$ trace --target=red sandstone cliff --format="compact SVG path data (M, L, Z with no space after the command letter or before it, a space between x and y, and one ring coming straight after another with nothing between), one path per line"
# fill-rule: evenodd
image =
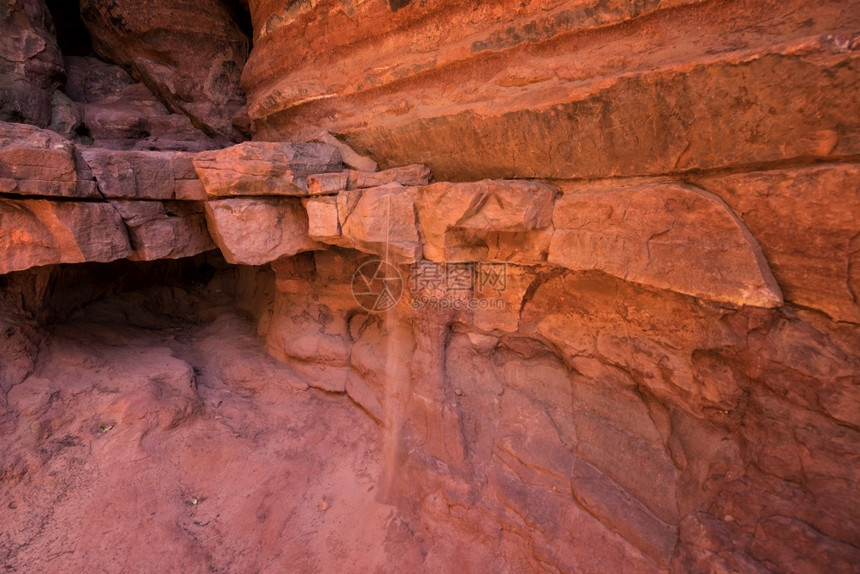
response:
M469 4L438 0L203 1L83 0L79 3L7 0L0 12L0 563L7 571L590 572L855 572L860 561L860 260L860 143L859 6L855 1L555 0Z

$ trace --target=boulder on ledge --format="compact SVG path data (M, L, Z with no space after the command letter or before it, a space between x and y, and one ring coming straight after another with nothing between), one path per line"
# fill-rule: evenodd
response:
M306 196L308 187L307 180L308 175L340 171L342 167L341 155L335 147L318 143L292 143L246 142L226 149L200 152L194 159L194 166L207 194L212 197L249 196Z
M701 189L679 184L649 184L618 189L596 186L564 194L556 203L553 218L554 230L548 256L549 262L574 270L599 270L629 281L666 289L700 298L740 305L775 307L783 304L782 293L757 242L749 231L721 199Z
M323 247L309 238L307 214L299 198L232 198L205 202L207 224L210 234L228 262L233 264L262 265L282 257Z
M65 197L100 197L94 192L89 193L78 189L76 172L74 147L71 142L54 132L23 124L0 122L0 193L24 195Z

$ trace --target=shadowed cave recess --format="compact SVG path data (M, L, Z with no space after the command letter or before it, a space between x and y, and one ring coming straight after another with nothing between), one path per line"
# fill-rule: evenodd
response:
M542 0L534 2L199 0L7 0L0 10L0 572L712 573L854 573L860 563L860 224L860 10L854 1Z

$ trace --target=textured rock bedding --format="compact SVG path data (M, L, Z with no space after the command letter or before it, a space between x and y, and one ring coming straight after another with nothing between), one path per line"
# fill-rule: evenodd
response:
M6 0L0 4L0 570L11 572L637 572L850 573L860 564L860 169L859 5L853 1L668 0L413 1L147 0Z

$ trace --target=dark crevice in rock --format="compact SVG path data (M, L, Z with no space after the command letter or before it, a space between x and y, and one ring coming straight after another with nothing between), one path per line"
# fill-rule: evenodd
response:
M79 0L45 0L48 8L52 15L57 37L57 42L62 53L66 56L93 56L92 39L81 18Z
M252 48L253 38L253 28L247 0L220 0L230 14L233 20L248 39L249 44Z

